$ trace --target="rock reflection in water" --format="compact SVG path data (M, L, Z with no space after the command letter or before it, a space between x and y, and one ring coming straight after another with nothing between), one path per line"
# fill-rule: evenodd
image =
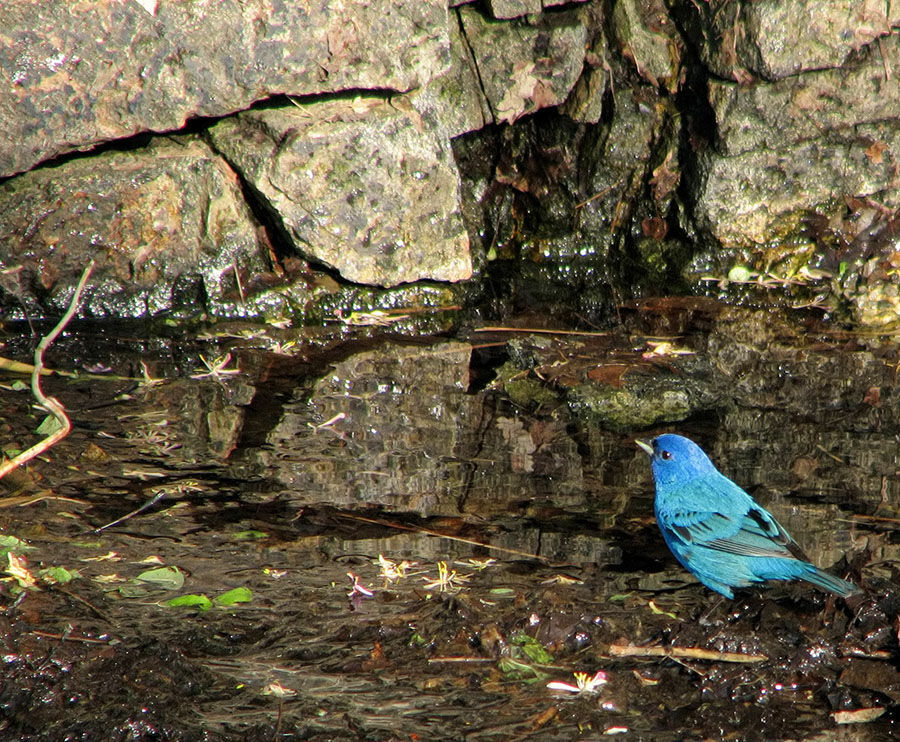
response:
M77 567L82 578L64 588L33 593L6 611L11 678L4 708L17 710L9 728L25 731L44 727L106 729L135 720L230 739L271 739L278 734L323 739L445 737L508 738L534 729L534 709L549 710L544 731L562 740L624 728L645 739L717 738L759 728L761 738L810 738L833 729L833 710L883 712L896 697L896 540L898 420L890 348L814 343L746 314L709 320L702 335L673 329L695 354L642 363L642 330L602 338L605 345L546 338L504 365L533 355L538 366L510 369L546 390L539 407L469 383L474 351L466 342L357 344L308 360L239 348L241 375L195 378L196 358L184 361L166 384L137 389L120 401L121 381L47 382L74 414L74 432L38 464L41 504L0 509L0 527L30 540L29 563ZM674 429L700 441L723 471L754 493L824 568L847 553L858 555L869 592L859 610L794 584L748 591L711 609L710 595L671 558L653 521L651 472L632 438ZM652 430L606 428L567 396L571 384L620 384L646 396L655 386L641 382L664 375L667 390L690 374L697 404L687 419L656 423ZM611 679L599 697L555 698L542 681L603 669ZM126 591L150 559L180 569L185 585L135 598ZM166 604L184 592L216 597L238 586L252 591L251 603L185 613ZM75 669L48 680L31 645L73 630L78 642L53 639L53 655ZM11 435L27 440L26 395L0 389ZM90 530L140 506L164 485L171 493L160 505L100 534ZM610 647L698 650L692 658L618 656ZM163 683L119 687L119 678L158 667L172 670ZM552 656L552 668L524 653L522 639L538 641ZM379 559L414 562L403 577L391 578ZM277 680L294 694L282 700L264 693ZM717 652L769 657L744 665ZM50 709L45 686L60 699L85 699ZM866 729L884 733L892 723L888 713ZM92 641L112 660L98 667ZM441 563L458 581L441 586ZM602 365L628 373L588 375Z
M392 509L429 515L471 513L486 515L508 512L518 503L551 498L558 507L584 502L582 463L575 442L554 422L522 422L512 409L500 410L492 394L468 394L471 347L464 343L446 343L426 348L389 343L340 361L310 386L299 387L282 408L262 447L241 451L236 461L285 487L292 502L299 504L325 502L339 506L380 505Z

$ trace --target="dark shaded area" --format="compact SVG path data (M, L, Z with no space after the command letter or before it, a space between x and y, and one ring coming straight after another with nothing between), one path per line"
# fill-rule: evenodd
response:
M455 157L463 178L463 202L470 235L482 254L480 286L472 285L472 303L486 318L496 320L527 312L544 313L558 322L579 327L609 327L615 320L617 303L640 296L664 292L690 292L682 272L693 253L687 234L679 225L674 197L679 180L677 166L665 158L676 150L679 134L676 112L647 87L627 91L604 106L604 118L596 125L580 124L553 110L540 111L510 126L491 127L453 139ZM616 153L623 148L628 150L619 163Z

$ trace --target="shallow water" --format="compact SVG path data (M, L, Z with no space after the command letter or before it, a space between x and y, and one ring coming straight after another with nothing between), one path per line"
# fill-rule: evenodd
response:
M0 694L3 731L23 738L268 739L560 738L621 734L626 738L888 739L893 733L900 690L897 666L898 446L897 346L888 340L842 335L773 315L685 303L631 308L616 334L584 337L498 333L429 341L382 337L278 347L261 332L184 343L113 334L70 334L48 353L49 365L75 371L102 362L111 372L77 380L47 379L44 387L64 403L76 427L69 437L23 472L6 479L0 517L3 533L28 540L28 566L78 569L78 580L19 594L9 581L4 589L5 678ZM743 591L734 601L720 601L683 571L666 550L653 519L649 466L633 440L673 430L698 440L722 469L769 507L818 565L861 574L869 595L851 607L801 584ZM643 396L686 388L687 418L641 428L611 422L585 400L603 384ZM4 449L28 445L39 419L27 390L1 389ZM509 358L552 396L532 405L494 378ZM217 597L238 586L251 590L250 601L203 610L165 605L176 595ZM545 684L602 669L609 678L594 694L553 692ZM134 580L159 565L178 568L183 586ZM163 492L157 505L108 529L95 532ZM215 376L204 364L228 350L233 360ZM847 717L859 723L836 725L832 712L884 709ZM675 658L654 656L647 646L692 650ZM28 361L21 337L2 354ZM138 383L143 359L160 384ZM659 355L648 354L662 335L672 344Z

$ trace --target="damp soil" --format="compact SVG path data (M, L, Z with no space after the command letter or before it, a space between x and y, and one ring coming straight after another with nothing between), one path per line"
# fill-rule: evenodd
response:
M63 442L1 482L0 523L8 563L0 595L0 739L238 740L569 739L619 735L625 739L890 739L898 722L900 599L898 352L893 340L837 332L810 321L681 300L678 304L635 306L623 311L622 327L603 336L501 331L413 341L381 334L291 341L246 326L193 339L150 339L132 331L73 329L48 352L48 366L79 373L77 378L47 377L44 389L65 404L75 428ZM771 584L722 600L687 575L668 553L653 519L650 467L633 440L668 430L699 441L722 469L772 510L815 561L862 584L865 595L845 602L801 584ZM5 375L0 386L0 443L7 452L30 446L42 417L27 390ZM610 395L630 390L636 398L684 391L687 401L651 419L618 397L610 419ZM27 333L11 334L2 355L28 361ZM598 674L594 688L577 692L576 673Z

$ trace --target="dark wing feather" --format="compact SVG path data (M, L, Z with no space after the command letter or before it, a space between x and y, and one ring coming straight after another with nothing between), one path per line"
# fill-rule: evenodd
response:
M765 510L754 504L742 515L730 515L714 512L680 512L667 519L670 530L686 545L698 545L726 553L752 557L795 558L808 561L800 548L778 522Z
M809 560L797 544L778 522L764 508L753 505L741 520L739 530L730 537L715 539L705 544L710 548L729 553L757 557L795 558L805 561Z

